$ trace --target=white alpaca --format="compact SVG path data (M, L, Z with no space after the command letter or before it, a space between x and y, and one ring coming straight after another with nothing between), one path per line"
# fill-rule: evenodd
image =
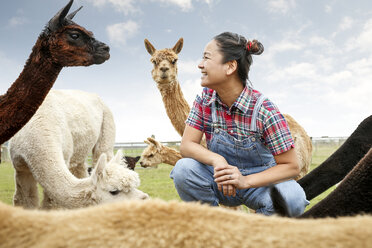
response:
M14 197L14 204L30 208L36 208L39 202L37 187L37 182L44 188L43 208L49 208L53 205L69 208L81 207L120 199L135 198L148 198L146 194L134 188L139 186L139 175L120 164L122 155L120 151L105 167L107 161L113 157L113 147L115 136L115 126L112 113L97 95L80 91L66 90L52 90L32 118L10 141L10 153L12 162L15 169L16 191ZM85 179L88 173L84 162L91 151L93 155L92 159L94 165L101 154L97 167L90 177Z
M212 247L230 248L253 247L280 248L330 248L371 247L372 241L372 216L363 216L316 219L293 219L259 215L251 215L241 212L212 207L195 203L173 202L166 202L158 200L128 201L72 210L56 211L33 211L17 208L0 203L0 247L5 248L47 248L60 247L79 248L83 247L96 248L110 248L183 247L197 248Z

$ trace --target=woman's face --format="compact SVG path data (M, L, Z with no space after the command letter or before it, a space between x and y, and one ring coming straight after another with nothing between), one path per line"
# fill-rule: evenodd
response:
M201 86L206 87L213 89L221 83L225 82L226 78L226 73L227 65L222 63L223 59L223 55L220 52L218 48L216 40L211 40L206 46L204 50L203 57L202 61L199 63L198 68L201 69L202 76L201 79Z

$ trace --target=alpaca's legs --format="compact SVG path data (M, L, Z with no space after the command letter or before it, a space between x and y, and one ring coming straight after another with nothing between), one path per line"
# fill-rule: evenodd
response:
M104 109L103 123L102 124L100 135L97 142L94 147L92 153L92 163L93 167L95 166L101 154L104 153L107 155L107 160L109 161L114 156L113 152L113 148L115 141L115 127L114 120L112 114L109 110L105 111Z
M76 165L75 164L71 164L69 169L70 171L75 177L80 178L85 178L89 176L87 169L87 167L85 163L84 162Z
M56 208L57 205L54 202L47 192L44 190L42 205L42 209L51 209Z
M22 206L26 208L37 208L39 205L39 198L38 194L37 183L34 178L32 174L28 169L23 169L25 170L16 170L15 175L16 186L16 190L13 199L13 204L16 206Z

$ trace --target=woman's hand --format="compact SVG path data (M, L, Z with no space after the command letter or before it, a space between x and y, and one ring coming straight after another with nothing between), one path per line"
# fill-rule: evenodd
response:
M249 185L247 185L246 178L244 177L236 166L228 165L228 164L224 166L218 166L214 167L214 177L219 189L221 192L221 187L223 190L224 195L226 195L231 196L231 195L235 196L236 194L236 189L242 189L249 188ZM235 189L231 190L229 187L230 186L231 186ZM224 189L227 188L226 190ZM226 191L227 193L224 192ZM230 193L232 192L233 194Z

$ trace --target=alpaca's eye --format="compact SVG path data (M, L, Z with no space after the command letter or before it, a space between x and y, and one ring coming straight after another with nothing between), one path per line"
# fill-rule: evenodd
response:
M70 37L75 40L79 38L79 34L75 33L71 33L73 34L70 34Z
M120 193L120 190L116 190L114 191L110 191L111 196L112 195L116 195Z
M155 60L151 62L154 64L155 66L157 64Z
M174 59L172 62L172 64L175 64L177 61L177 59Z

